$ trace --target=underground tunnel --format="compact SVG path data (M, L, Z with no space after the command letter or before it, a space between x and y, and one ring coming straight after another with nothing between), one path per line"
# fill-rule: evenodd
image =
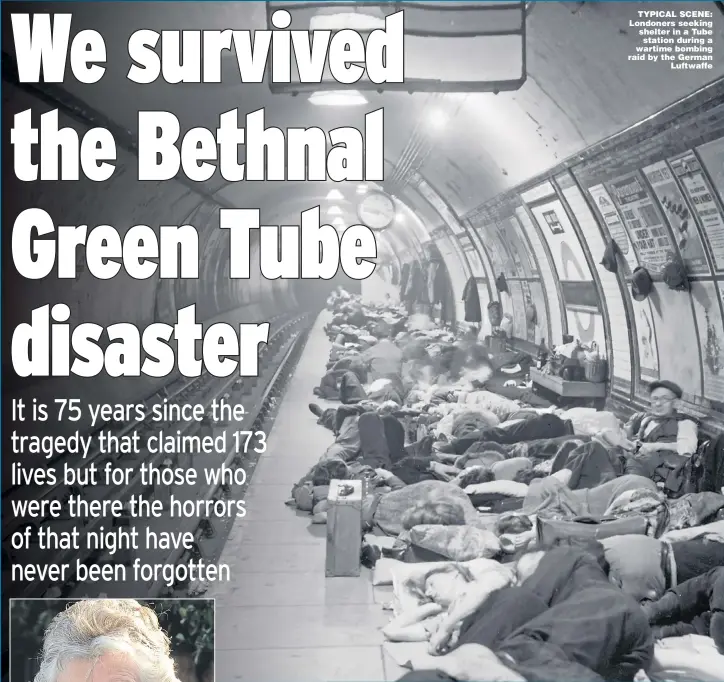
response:
M177 671L156 681L469 679L471 666L494 679L632 679L667 680L681 667L698 679L724 680L724 458L724 130L724 11L718 2L424 2L420 3L104 2L3 2L3 528L4 654L3 679L63 682L63 677L40 677L45 628L70 604L97 597L146 602L159 613L185 613L166 627ZM563 638L568 609L585 608L604 635L576 635L599 654L575 657L562 643L526 650L534 636L515 627L506 602L543 572L522 569L536 546L545 561L605 562L606 586L550 601L531 588L547 604L536 619L552 618ZM366 35L369 81L302 81L303 59L283 83L252 59L251 32L288 33L275 11L287 13L294 30ZM712 581L707 615L668 632L655 620L654 607L705 576ZM39 32L43 15L68 15L69 53L47 44L42 82L32 82L28 15ZM650 551L659 553L636 595L619 563ZM501 634L488 642L470 620L486 604L501 619ZM593 489L643 479L639 485L594 512ZM395 11L405 13L405 48L399 53L374 30L393 32ZM632 609L644 622L628 659L621 654ZM80 79L69 64L84 57L105 73ZM405 82L380 82L404 51ZM159 139L162 123L177 160L164 166ZM509 478L497 478L498 464L526 460ZM571 586L581 569L549 564L547 576L570 570ZM541 423L534 437L499 435ZM345 552L352 559L348 574L333 563ZM651 451L672 453L647 470ZM90 30L103 37L104 53L93 49ZM389 429L401 431L396 462ZM332 226L325 239L312 240L319 225ZM243 60L260 82L240 75Z

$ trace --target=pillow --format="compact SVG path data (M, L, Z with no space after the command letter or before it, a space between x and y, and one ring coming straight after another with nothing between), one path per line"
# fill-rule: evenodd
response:
M499 452L491 450L487 450L482 452L468 452L462 455L455 460L455 467L465 469L472 467L491 467L496 463L505 461L505 455Z
M372 582L372 586L385 586L393 584L393 578L394 568L403 562L387 557L381 557L375 564L373 571Z
M666 638L656 643L653 660L648 671L649 676L652 681L685 682L692 680L703 682L719 682L722 678L722 670L724 670L724 655L718 652L712 638L698 635L688 635L683 637Z
M528 486L524 484L511 481L491 481L491 482L476 484L466 487L464 492L468 495L494 494L499 495L524 498L527 494L528 490Z
M604 548L605 557L610 566L610 575L615 583L619 585L623 591L639 601L647 599L658 599L663 595L666 589L666 580L661 563L662 544L659 540L643 535L622 535L600 540Z
M500 462L494 463L491 468L496 480L501 481L501 480L514 481L516 476L519 471L531 469L533 464L529 458L513 458Z
M571 421L572 423L575 435L584 435L593 436L601 431L609 429L614 431L620 428L620 423L618 419L612 412L604 411L599 411L592 408L575 407L558 413L561 419Z

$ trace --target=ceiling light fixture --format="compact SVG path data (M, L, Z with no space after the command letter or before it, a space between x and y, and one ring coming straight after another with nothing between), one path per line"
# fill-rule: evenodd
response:
M364 13L359 11L330 14L318 14L311 17L309 26L310 31L319 30L324 30L337 31L345 29L350 29L360 31L370 31L376 29L384 29L386 25L384 15L380 16L380 10L372 9L371 12Z
M433 129L439 130L445 127L448 122L448 117L442 110L437 109L431 111L428 118L429 124Z
M368 100L363 94L355 90L341 91L317 92L313 93L308 99L310 103L316 106L358 106L367 104Z
M338 206L331 206L326 212L330 215L334 215L341 216L343 212L342 211Z
M343 194L338 190L337 189L333 189L327 194L326 199L332 201L343 200L344 198Z
M337 227L344 227L345 223L341 217L336 217L332 222L333 225Z
M364 194L366 193L368 189L367 185L359 185L357 188L357 193L360 194Z

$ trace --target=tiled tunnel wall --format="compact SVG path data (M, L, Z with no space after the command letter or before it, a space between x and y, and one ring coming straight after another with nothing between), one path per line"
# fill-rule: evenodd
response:
M716 429L724 419L724 326L722 322L724 275L724 82L717 81L643 122L588 149L542 175L486 203L463 216L457 216L425 180L417 177L418 188L441 218L429 231L446 257L458 300L468 275L477 277L485 327L487 301L499 300L513 319L513 335L520 346L530 349L544 338L549 345L559 344L567 333L586 342L595 341L609 358L612 399L636 405L645 403L648 383L662 377L678 382L685 392L685 407ZM689 291L673 291L662 281L661 269L668 250L681 255L688 269ZM638 302L631 296L631 273L638 265L647 268L655 282L647 299ZM600 266L606 243L613 237L622 251L617 274ZM494 281L503 273L510 293L499 293ZM532 303L537 311L537 324L529 324L525 312Z

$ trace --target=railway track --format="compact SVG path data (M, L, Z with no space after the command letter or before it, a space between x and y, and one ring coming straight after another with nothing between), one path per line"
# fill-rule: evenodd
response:
M25 486L8 489L4 494L3 570L9 570L12 563L22 565L52 563L58 565L69 564L72 574L61 579L46 573L26 582L13 584L9 591L18 597L86 597L104 595L122 597L165 596L185 594L200 588L184 579L172 581L156 577L143 581L134 580L130 569L127 580L104 579L97 582L77 582L76 561L100 575L104 566L111 570L111 563L129 566L136 558L149 565L181 566L193 560L213 561L220 553L235 518L205 514L172 519L167 511L171 493L181 503L215 507L219 503L241 499L248 483L247 468L253 467L263 450L263 437L247 437L246 451L238 451L234 432L241 430L255 434L268 429L277 401L292 373L306 339L310 323L307 315L272 319L272 329L268 343L260 349L259 377L218 379L207 374L195 379L175 379L144 402L147 419L133 421L108 423L94 430L94 443L102 430L119 438L138 433L140 442L145 444L150 436L182 438L202 434L224 442L226 447L221 451L150 452L144 448L138 453L103 453L94 446L79 468L79 455L60 456L48 462L60 470L66 463L82 470L95 465L99 473L107 469L133 469L132 477L123 485L64 485L62 480L55 485L40 487ZM82 519L49 515L41 519L12 518L12 500L59 500L65 504L72 497L90 502L121 501L125 509L120 515L110 510L102 516ZM199 404L204 406L204 421L161 422L150 419L151 408L162 403L176 405ZM159 469L199 471L196 485L170 486L160 482L143 484L140 471L143 464ZM88 547L88 538L113 529L118 535L138 531L138 548ZM61 547L56 551L40 550L39 532L69 533L77 529L79 549ZM186 532L193 536L191 547L145 547L146 531L156 534ZM160 517L134 518L127 511L132 496L162 503L165 509ZM232 420L214 422L209 409L213 401L244 407L242 424ZM16 551L10 546L9 538L18 531L27 532L32 541L29 549ZM222 467L237 473L231 479L207 481L201 472Z

